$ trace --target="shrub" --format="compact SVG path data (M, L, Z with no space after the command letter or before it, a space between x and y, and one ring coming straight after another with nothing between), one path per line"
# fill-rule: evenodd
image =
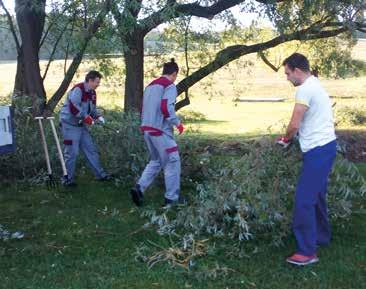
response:
M23 102L27 101L26 97L25 99L19 100L14 107L14 120L15 132L16 152L11 154L0 155L1 166L0 171L1 181L4 181L8 179L15 179L22 180L26 179L31 180L40 180L46 173L46 165L38 124L34 119L30 111L30 107L27 107ZM58 161L56 151L56 147L50 144L54 143L49 126L44 123L47 141L49 148L49 154L53 165Z
M207 120L207 119L206 115L200 112L195 111L191 110L186 110L179 113L179 117L183 123L192 122L198 122Z
M147 156L139 126L139 119L137 115L133 114L125 114L120 111L106 111L106 118L108 126L119 131L119 135L96 124L91 130L95 142L100 152L102 164L106 169L116 175L120 181L132 180L141 172L142 166L146 161ZM1 168L0 169L1 180L14 179L35 182L43 181L46 177L46 164L38 124L34 119L29 110L23 105L15 106L14 118L16 133L16 144L17 148L15 153L4 155L0 155ZM58 157L55 143L49 123L45 119L44 126L52 167L55 176L62 176L61 167ZM77 174L82 174L86 165L86 161L78 161ZM58 122L58 115L56 112L55 117L55 123L61 144L62 136Z
M179 236L183 239L190 235L195 240L200 240L212 237L227 240L237 240L237 246L242 242L260 238L269 240L276 245L280 245L289 234L292 215L292 204L301 162L301 154L298 148L293 146L286 152L272 144L272 140L263 138L258 141L242 144L240 154L225 156L225 151L214 155L207 151L200 154L202 169L203 181L197 183L196 192L191 195L190 205L161 213L153 210L145 210L141 216L149 218L148 225L155 225L159 234L167 235L171 238ZM338 156L331 176L328 196L331 219L349 217L351 212L351 200L365 196L366 188L365 181L353 164Z
M347 106L343 107L339 108L341 109L336 109L336 121L338 125L362 125L366 124L366 108L363 106Z
M97 126L93 133L98 147L101 152L101 159L106 168L116 175L118 179L124 182L133 180L141 173L144 166L148 160L148 156L143 137L139 128L140 124L140 119L137 114L129 113L124 113L121 111L108 111L106 113L107 125L119 131L118 134Z

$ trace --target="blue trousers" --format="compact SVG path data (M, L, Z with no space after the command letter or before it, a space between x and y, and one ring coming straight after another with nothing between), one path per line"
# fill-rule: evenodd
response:
M326 198L327 190L328 177L333 165L336 154L336 140L325 145L316 147L303 154L303 165L300 177L298 181L295 198L293 217L293 230L297 243L297 253L307 256L316 254L317 245L327 245L330 241L331 235L331 231L328 219L327 204Z
M89 166L92 170L97 179L104 178L107 174L102 167L100 163L99 154L90 134L88 128L81 126L73 126L69 124L62 122L61 124L62 132L64 140L64 153L65 163L68 175L68 179L73 182L74 182L76 161L80 150L82 151L86 159Z

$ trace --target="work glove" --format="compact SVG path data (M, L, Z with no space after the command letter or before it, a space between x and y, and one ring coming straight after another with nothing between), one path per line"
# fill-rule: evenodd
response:
M88 115L83 119L83 123L87 124L88 125L93 125L94 123L94 122L93 118L89 115Z
M98 115L97 120L99 123L104 125L106 121L105 120L103 116L99 116Z
M276 138L276 144L280 145L284 148L287 148L291 143L291 141L287 138L283 136L281 137Z
M182 123L181 123L175 127L178 129L180 135L181 134L183 133L185 128L184 127Z

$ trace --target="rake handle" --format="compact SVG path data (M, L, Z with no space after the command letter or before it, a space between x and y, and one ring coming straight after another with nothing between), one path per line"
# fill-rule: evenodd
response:
M62 152L59 140L54 123L53 121L54 117L47 117L47 118L50 122L53 134L56 144L60 161L61 163L63 174L64 176L68 176L67 171L65 164L65 163Z
M47 167L48 174L51 175L52 175L52 171L50 161L47 145L46 139L45 136L44 130L42 122L43 117L37 117L34 119L38 120L39 128L40 126L40 131L42 142L43 147L45 155Z

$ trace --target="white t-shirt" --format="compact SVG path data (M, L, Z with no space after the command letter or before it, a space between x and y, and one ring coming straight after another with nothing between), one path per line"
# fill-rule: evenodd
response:
M299 138L301 149L304 153L318 146L324 145L336 139L331 102L329 96L317 78L313 76L311 76L306 79L304 83L298 87L296 94L296 103L305 105L309 108L305 113L299 129Z

